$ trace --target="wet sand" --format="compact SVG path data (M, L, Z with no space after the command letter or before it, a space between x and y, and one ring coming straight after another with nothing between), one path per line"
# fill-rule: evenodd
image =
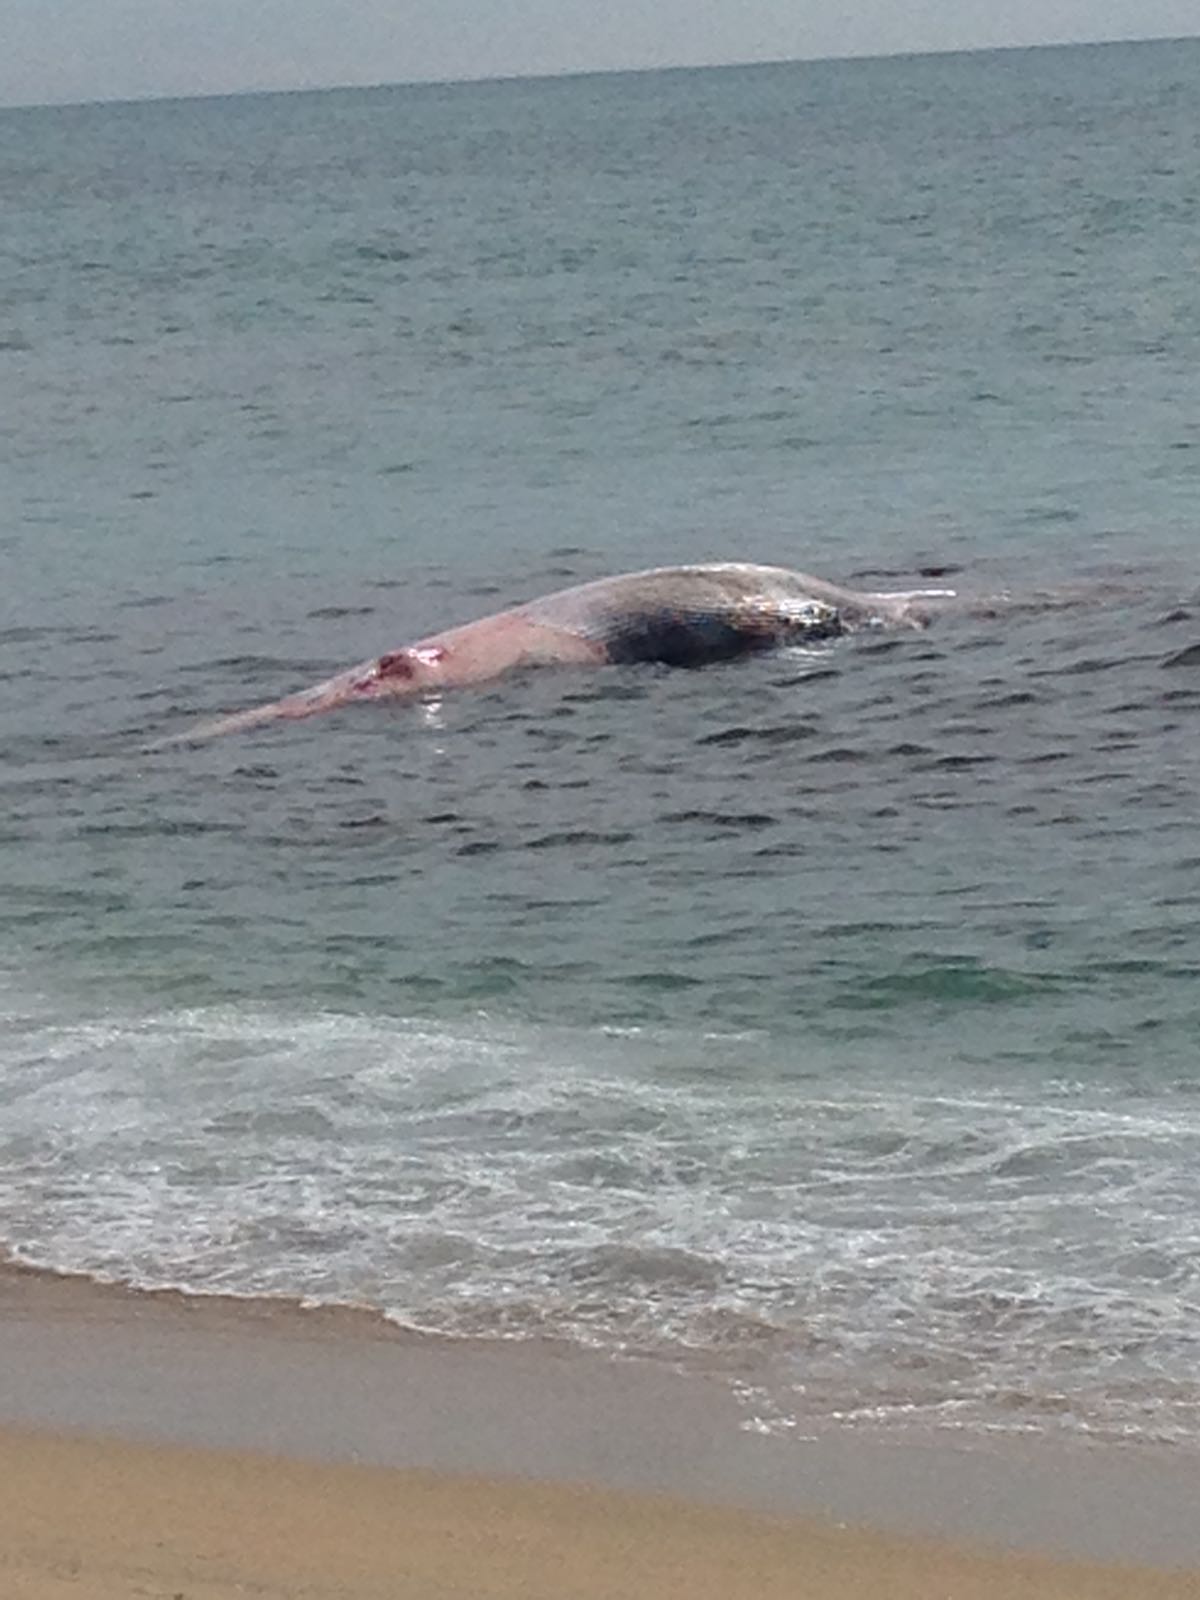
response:
M584 1600L619 1597L896 1597L1200 1597L1200 1478L1195 1457L1169 1452L1028 1445L970 1450L937 1440L825 1432L809 1440L761 1438L738 1425L745 1419L723 1387L644 1363L616 1364L549 1347L478 1345L408 1337L366 1313L314 1313L283 1305L140 1295L14 1270L0 1272L0 1594L11 1600L121 1600L128 1596L220 1600L246 1595L447 1600Z

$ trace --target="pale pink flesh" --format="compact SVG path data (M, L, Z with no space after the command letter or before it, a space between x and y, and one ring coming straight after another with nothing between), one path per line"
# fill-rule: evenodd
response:
M521 666L546 663L598 663L607 659L603 644L532 621L518 610L493 615L446 631L362 663L312 687L277 700L207 722L165 742L170 743L196 742L282 720L301 719L363 700L432 698L442 691L485 683Z

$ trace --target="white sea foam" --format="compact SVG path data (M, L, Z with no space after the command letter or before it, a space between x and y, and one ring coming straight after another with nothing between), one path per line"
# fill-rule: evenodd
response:
M375 1305L411 1327L507 1338L550 1332L608 1349L650 1349L771 1374L752 1384L758 1418L782 1426L816 1415L1013 1428L1054 1425L1178 1438L1197 1427L1200 1116L1194 1103L1158 1104L1057 1085L1035 1106L1004 1095L931 1094L929 1084L789 1085L781 1042L542 1028L477 1019L452 1027L402 1019L231 1007L69 1017L27 1004L4 1017L0 1112L0 1234L23 1261L140 1285Z

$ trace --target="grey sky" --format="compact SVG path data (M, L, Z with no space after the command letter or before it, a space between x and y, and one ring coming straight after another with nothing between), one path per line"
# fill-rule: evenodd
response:
M1199 0L946 0L566 0L0 0L0 104L121 98L603 69L971 48L1067 41L1200 34Z

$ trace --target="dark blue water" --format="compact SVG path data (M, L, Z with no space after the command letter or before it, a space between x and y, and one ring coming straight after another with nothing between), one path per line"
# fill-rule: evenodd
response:
M1200 1427L1200 848L1196 841L1200 631L1195 564L1200 412L1198 45L1168 44L0 113L0 1012L0 1238L26 1260L135 1282L373 1304L420 1328L654 1350L730 1371L766 1420L828 1415L1195 1440ZM744 557L880 587L949 581L978 592L1097 591L1089 605L972 618L689 674L637 668L532 676L424 708L371 709L151 756L141 746L197 714L264 700L405 639L576 580L637 565Z

